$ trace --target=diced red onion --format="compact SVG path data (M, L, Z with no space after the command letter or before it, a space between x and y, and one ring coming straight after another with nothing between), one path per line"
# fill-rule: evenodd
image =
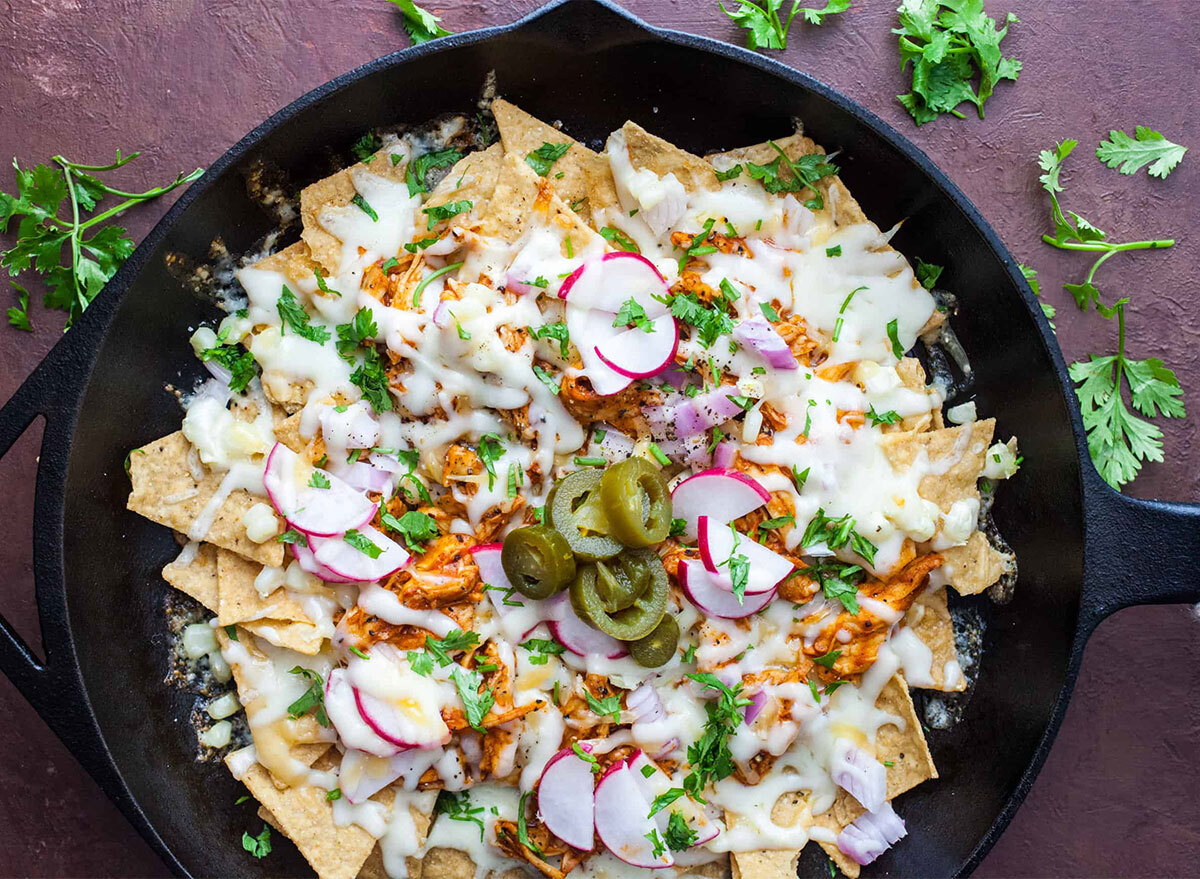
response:
M388 473L395 473L399 471L400 465L396 457L376 452L369 454L368 461L373 467Z
M678 749L680 743L678 738L672 737L651 757L655 760L659 760L668 758Z
M374 466L364 461L359 461L330 470L351 486L361 491L383 493L387 493L391 487L392 473Z
M890 803L885 801L877 811L865 813L841 831L837 839L838 849L862 866L871 863L907 833L904 821L895 812Z
M633 713L636 722L652 723L662 719L665 715L665 710L655 688L650 683L644 683L629 694L626 701L626 708Z
M593 442L593 448L606 460L611 463L623 460L631 456L634 448L634 441L624 434L603 424L599 429L603 431L603 438L598 442Z
M765 706L768 700L768 696L765 692L761 690L750 696L750 704L745 707L744 712L744 716L746 725L752 725Z
M754 351L773 368L784 370L795 370L799 368L799 363L784 340L771 324L760 318L751 318L742 321L733 329L733 336L736 341Z
M727 441L723 441L717 445L712 456L712 467L732 468L737 452L737 448L734 443Z
M844 739L839 739L835 744L831 765L831 776L834 782L851 794L867 811L877 811L886 801L886 771L884 766L876 760L867 752Z
M232 376L230 371L214 360L205 360L203 363L212 376L219 382L227 388L230 384Z
M675 366L671 366L661 374L661 377L677 391L682 390L688 382L688 373Z
M536 292L539 288L529 282L522 276L516 275L511 268L505 277L505 290L520 295L527 295Z

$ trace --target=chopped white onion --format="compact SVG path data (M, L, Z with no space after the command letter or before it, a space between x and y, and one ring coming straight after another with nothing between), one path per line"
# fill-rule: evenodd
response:
M235 693L229 692L210 702L206 709L208 714L215 720L222 720L240 711L241 705Z
M200 734L198 738L201 745L212 748L220 748L228 746L231 742L232 724L226 720L221 720Z
M214 632L208 624L202 623L187 625L182 632L182 649L189 659L197 659L217 649L217 643Z

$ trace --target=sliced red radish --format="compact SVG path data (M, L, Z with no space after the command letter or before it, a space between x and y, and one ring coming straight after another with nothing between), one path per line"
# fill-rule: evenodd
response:
M315 537L328 537L362 527L373 518L377 505L337 476L318 469L281 443L276 443L268 456L263 479L264 486L273 505L292 527Z
M651 320L667 313L668 308L661 300L668 292L667 282L651 262L639 254L627 252L613 252L586 262L565 279L558 295L579 309L594 309L615 315L627 301L632 299L641 306Z
M547 762L537 788L538 817L552 833L572 847L584 851L591 851L594 846L594 810L595 802L592 764L576 755L571 748L563 748ZM581 743L580 748L586 752L592 751L589 744Z
M770 494L757 481L739 471L715 466L685 479L676 486L671 495L673 516L686 520L684 535L695 539L698 535L697 524L700 516L705 515L722 523L731 522L757 509L770 500Z
M669 313L650 321L651 331L636 327L624 331L596 345L595 354L608 367L626 377L636 379L650 377L663 371L672 363L678 346L678 329L674 318Z
M370 728L381 738L402 749L439 747L449 742L450 734L439 714L435 719L432 715L422 714L411 708L406 709L378 698L358 688L352 688L359 713Z
M347 535L332 537L311 537L310 544L315 560L336 575L357 582L370 582L383 579L401 568L409 559L409 553L385 535L369 525L362 525L347 540ZM380 551L377 555L368 547L368 543ZM361 544L366 550L353 545L351 541Z
M447 744L451 734L440 713L440 692L438 683L413 671L408 663L396 649L386 644L379 644L372 649L368 659L353 657L347 666L346 677L352 688L357 709L365 722L379 737L401 748L430 748Z
M580 656L598 655L611 659L618 658L627 654L627 649L621 642L587 624L577 616L566 593L562 593L548 601L552 614L549 623L553 636L571 652Z
M716 837L719 833L719 828L707 815L703 807L685 795L677 799L669 806L659 811L653 818L661 833L665 834L671 811L678 811L691 828L697 832L697 838L693 845L700 845ZM636 749L626 760L634 779L646 800L650 802L673 787L679 787L671 776L667 774L641 751Z
M314 575L325 582L338 583L350 583L355 581L339 576L324 566L317 562L311 550L307 545L298 543L290 543L291 551L303 571Z
M674 856L661 840L661 834L654 820L648 816L650 807L626 761L621 761L610 765L595 789L595 823L596 831L602 842L617 858L635 867L656 869L674 866ZM657 838L660 847L657 857L651 837Z
M736 554L748 559L747 572L746 596L773 590L796 567L791 561L728 526L701 515L698 520L698 542L702 561L711 578L724 588L732 590L728 560Z
M378 735L367 723L358 710L353 688L347 679L345 669L337 668L329 673L324 690L324 708L342 743L348 747L382 757L391 757L403 749Z
M604 396L615 394L629 386L633 380L609 367L596 353L596 347L626 330L612 326L615 314L593 310L568 309L566 314L569 334L579 351L584 365L583 370L597 394Z
M711 616L729 619L735 619L747 617L763 609L773 600L776 594L775 590L757 594L746 594L744 603L740 604L731 592L717 583L705 569L701 561L685 559L679 563L678 574L679 584L691 602Z

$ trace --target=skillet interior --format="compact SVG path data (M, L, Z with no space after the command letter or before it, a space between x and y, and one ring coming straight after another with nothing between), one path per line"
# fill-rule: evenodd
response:
M1038 745L1066 677L1080 600L1083 565L1080 471L1064 391L1031 309L1001 256L924 160L879 136L882 123L796 73L781 79L769 63L741 64L731 49L696 38L652 35L598 4L569 3L529 25L492 36L455 38L405 61L382 59L291 108L189 205L131 284L105 339L87 390L70 457L64 547L71 626L94 712L120 772L150 822L188 872L204 875L308 875L308 868L291 846L281 842L272 857L256 863L237 844L243 830L258 831L252 803L232 805L244 791L220 766L193 763L192 697L162 683L169 661L162 609L167 588L157 573L177 550L167 531L124 511L128 485L120 464L126 451L178 428L181 411L163 384L188 387L199 372L187 341L188 329L215 313L167 274L163 256L174 250L203 260L218 233L234 254L249 250L274 224L247 194L243 174L256 157L283 170L298 187L329 172L332 148L344 163L350 143L370 126L422 121L446 110L471 112L485 74L495 69L500 93L542 118L561 119L571 134L592 142L630 118L696 153L782 136L797 115L812 137L839 156L843 178L871 217L883 228L908 218L893 243L901 250L947 266L942 282L964 305L954 324L976 371L972 390L982 412L998 416L998 436L1018 433L1026 464L997 500L996 519L1021 562L1015 601L1001 608L978 602L988 619L982 675L963 720L949 730L928 732L941 780L923 785L898 801L911 836L863 874L948 875L964 868L1015 790ZM825 875L825 858L814 845L801 865L801 875Z

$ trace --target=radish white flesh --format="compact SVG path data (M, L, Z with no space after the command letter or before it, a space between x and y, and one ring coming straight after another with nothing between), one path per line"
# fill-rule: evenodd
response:
M569 747L559 751L546 765L537 788L539 818L551 832L572 847L584 851L591 851L594 846L594 798L592 765L578 756ZM581 750L590 751L590 745L581 744Z
M337 668L330 672L325 684L324 699L325 711L344 745L381 757L391 757L403 749L378 735L367 723L358 710L353 688L347 679L345 669Z
M536 601L510 591L511 585L501 565L502 543L473 546L471 553L479 568L481 578L484 584L493 587L486 592L499 619L500 626L506 636L513 640L520 640L540 623L550 618L552 612L547 601Z
M728 561L735 554L748 559L745 595L757 594L773 590L795 567L791 561L734 530L731 526L717 523L705 515L698 518L698 540L702 561L711 578L724 589L733 590Z
M272 504L293 528L314 536L327 537L361 527L371 520L377 505L337 476L318 470L283 444L276 443L268 457L263 482ZM316 480L320 485L329 484L327 489L312 485L314 475L320 473Z
M596 831L604 845L619 859L635 867L654 869L673 866L674 858L669 849L663 849L658 856L654 856L654 847L646 834L659 834L654 820L648 817L649 804L641 792L628 765L623 761L609 767L597 786L595 792L595 821Z
M649 332L637 327L626 330L594 347L596 355L605 365L624 376L635 379L650 377L664 371L672 362L678 346L678 331L674 318L668 314L654 319L650 324L653 329Z
M552 614L549 624L554 637L571 652L581 656L597 655L612 659L626 655L627 650L621 642L602 632L591 627L577 616L565 592L548 601Z
M394 706L357 688L352 688L357 708L360 714L369 727L381 738L402 749L435 747L448 741L448 732L443 736L431 737L428 733L429 728L444 728L444 722L437 724L415 724L400 710Z
M559 295L573 306L584 309L595 309L615 315L630 298L642 306L649 318L656 318L667 313L667 306L654 297L665 298L668 288L666 281L650 261L641 255L627 252L615 252L585 263L572 273L562 284Z
M583 371L598 394L605 396L617 393L632 383L632 379L615 371L596 354L596 346L614 337L625 330L611 326L615 315L607 312L568 308L566 314L569 336L579 350L583 363Z
M306 545L298 543L291 543L291 550L302 570L313 575L326 582L337 583L350 583L354 581L338 576L316 560L310 548Z
M736 470L717 467L703 471L680 482L673 491L671 496L673 516L686 520L684 535L693 539L698 536L697 524L699 516L704 515L722 523L731 522L757 509L770 500L770 494L754 479Z
M704 843L718 836L719 828L709 819L702 806L685 795L659 811L653 818L661 833L666 833L671 811L679 811L687 823L698 834L693 846ZM626 760L634 779L646 800L651 803L658 796L679 785L643 753L639 749Z
M753 595L747 593L744 604L739 604L736 598L729 590L718 585L704 568L702 563L693 559L681 561L679 567L679 584L691 602L709 615L727 619L735 619L747 617L767 606L775 596L775 590Z
M399 570L409 559L409 554L391 539L369 525L362 525L357 533L382 551L375 559L369 554L360 550L346 541L343 535L332 537L313 537L310 541L315 560L336 575L357 582L370 582L379 580Z

